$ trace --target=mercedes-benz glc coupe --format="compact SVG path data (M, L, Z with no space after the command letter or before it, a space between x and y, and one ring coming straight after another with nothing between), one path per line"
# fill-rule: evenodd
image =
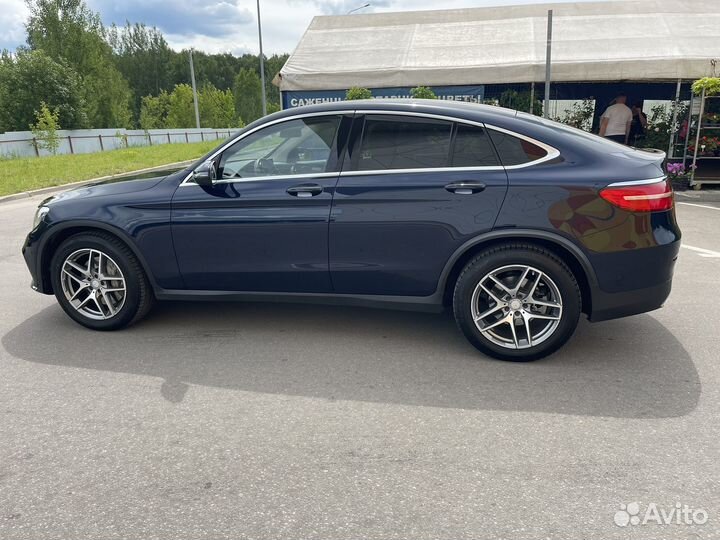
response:
M71 190L42 202L23 249L36 291L54 295L69 317L92 330L116 330L140 320L157 300L215 299L304 301L431 310L451 309L463 334L483 353L506 360L534 360L555 351L570 338L582 312L595 322L660 308L668 295L680 243L671 187L662 171L663 153L636 150L551 121L498 107L433 100L371 100L322 104L279 112L250 124L188 168L166 176L100 183Z

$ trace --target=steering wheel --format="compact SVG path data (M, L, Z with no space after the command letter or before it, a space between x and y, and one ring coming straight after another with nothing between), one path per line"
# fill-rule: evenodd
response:
M274 162L272 158L260 158L255 160L253 164L253 169L256 174L271 174L275 172Z

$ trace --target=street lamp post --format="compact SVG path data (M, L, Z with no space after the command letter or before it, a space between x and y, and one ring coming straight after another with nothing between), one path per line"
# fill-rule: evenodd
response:
M350 11L347 12L348 15L365 8L369 7L371 4L368 2L363 5L350 10Z
M257 0L257 10L258 28L259 50L260 67L261 87L261 91L262 113L264 117L267 113L266 92L265 83L264 62L262 42L261 20L260 11L260 0Z
M198 101L194 69L193 54L193 50L191 47L189 54L191 77L192 89L193 93L194 109L195 114L196 126L199 130L200 126L200 123Z

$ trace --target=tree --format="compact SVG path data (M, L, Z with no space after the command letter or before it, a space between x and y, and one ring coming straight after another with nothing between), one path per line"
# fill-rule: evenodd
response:
M437 96L431 88L424 86L418 86L410 90L410 94L413 99L437 99Z
M347 100L355 100L370 99L373 97L371 91L366 88L357 87L353 87L347 90L345 98Z
M228 90L223 91L218 89L210 83L206 83L202 88L198 96L201 127L216 128L224 128L235 127L237 124L237 120L233 93Z
M170 104L170 95L163 89L158 96L146 96L142 98L139 119L139 124L141 128L145 130L166 128Z
M261 83L259 75L254 71L243 67L235 78L233 88L236 114L246 122L250 123L262 116L261 93Z
M525 112L530 112L530 107L531 93L527 91L520 92L510 89L506 90L499 96L498 103L501 107L512 109ZM532 113L538 116L542 116L543 103L540 99L534 98L532 106Z
M60 129L59 118L59 112L58 107L51 111L47 105L43 100L39 111L34 111L36 119L36 123L29 126L33 134L35 147L43 149L55 155L59 147L59 138L56 132Z
M0 131L10 131L27 130L29 125L35 121L35 111L41 108L42 101L50 108L57 111L59 123L69 129L87 127L88 121L86 111L86 104L82 96L80 79L74 70L61 63L54 61L42 51L25 51L18 52L15 56L5 55L0 60Z
M196 126L194 110L194 104L192 88L186 84L177 84L169 97L168 104L168 111L166 127L173 128L188 128Z
M86 103L89 122L92 127L126 127L131 121L130 103L131 95L129 86L114 64L112 50L105 39L105 31L98 14L90 10L83 0L26 0L30 13L26 28L28 35L27 41L32 50L42 50L55 61L64 63L76 71L81 79L82 93Z
M150 28L142 24L131 25L128 21L122 29L113 24L107 31L107 40L112 49L114 62L119 71L127 81L134 95L132 107L136 118L140 113L142 101L142 96L157 95L163 90L168 90L172 88L172 58L178 54L171 50L161 32L155 27Z

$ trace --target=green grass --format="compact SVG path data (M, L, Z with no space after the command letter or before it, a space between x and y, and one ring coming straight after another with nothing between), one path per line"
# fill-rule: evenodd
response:
M218 145L220 141L213 141L195 143L167 144L144 147L136 147L89 154L67 155L27 158L0 159L0 196L52 186L56 186L88 179L198 158Z

